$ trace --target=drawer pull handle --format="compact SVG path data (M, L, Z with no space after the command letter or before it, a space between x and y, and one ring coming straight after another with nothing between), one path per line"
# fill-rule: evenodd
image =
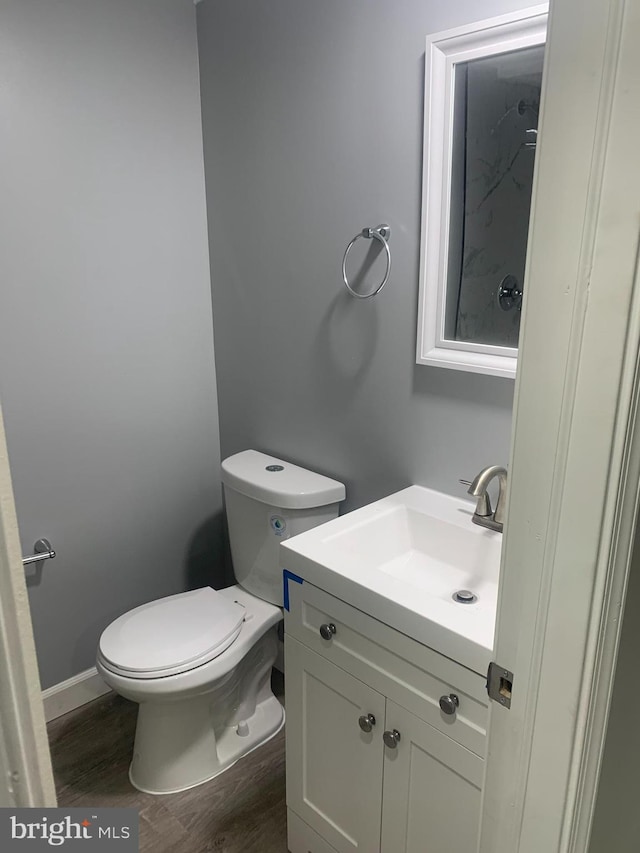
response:
M358 722L361 730L366 733L370 733L373 727L376 723L376 717L372 714L368 714L360 716Z
M336 633L336 628L335 624L331 623L325 623L320 626L319 630L321 637L325 640L330 640Z
M459 699L456 694L450 693L452 694L440 696L439 705L442 712L448 715L452 715L456 713L456 711L459 706Z
M394 729L395 730L388 730L383 733L383 740L385 744L388 748L395 749L398 743L401 739L401 735L398 730Z

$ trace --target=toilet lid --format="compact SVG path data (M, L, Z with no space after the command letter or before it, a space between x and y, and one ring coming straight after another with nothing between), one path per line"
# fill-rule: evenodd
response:
M239 604L229 600L209 587L163 598L138 607L121 616L105 629L100 640L100 651L104 660L120 670L130 672L133 677L145 673L161 676L165 670L183 671L206 663L219 655L232 644L240 632L246 610Z

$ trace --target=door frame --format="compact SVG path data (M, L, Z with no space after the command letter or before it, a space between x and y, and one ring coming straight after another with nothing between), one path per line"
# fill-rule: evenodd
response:
M56 807L56 799L28 598L21 556L21 550L2 414L0 409L0 770L2 777L0 784L0 805L20 807Z
M496 628L495 661L514 673L511 709L491 705L480 853L532 853L562 851L581 853L587 849L608 717L626 586L635 534L640 476L640 431L638 423L640 316L638 257L640 222L640 186L634 144L640 130L640 62L635 58L633 40L640 35L639 0L556 0L551 7L538 151L513 425L508 510Z

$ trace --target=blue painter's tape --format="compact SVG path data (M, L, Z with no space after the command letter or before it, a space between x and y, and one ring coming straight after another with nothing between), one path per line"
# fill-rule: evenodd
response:
M283 568L283 602L285 611L289 611L289 590L288 583L290 580L300 584L304 583L304 579L297 575Z

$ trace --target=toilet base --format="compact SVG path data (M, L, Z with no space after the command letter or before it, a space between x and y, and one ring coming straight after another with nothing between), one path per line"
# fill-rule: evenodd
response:
M284 709L271 690L271 673L277 650L277 629L275 623L247 650L238 645L237 650L243 656L236 662L228 658L231 666L210 683L207 676L200 687L185 688L182 682L201 670L206 675L207 665L185 674L157 680L148 698L130 689L127 693L139 702L133 757L129 772L130 781L137 789L150 794L169 794L189 789L213 778L228 768L242 757L274 736L284 725ZM255 617L247 623L260 626Z
M284 709L276 697L272 694L256 705L254 714L246 720L225 729L216 736L211 726L209 702L201 702L201 709L194 708L189 722L185 726L184 709L180 710L180 730L176 731L171 718L175 704L141 706L133 758L129 771L129 778L133 786L142 792L157 795L177 793L211 780L228 769L243 757L268 741L283 728L285 720ZM193 738L194 724L202 723L199 737Z

